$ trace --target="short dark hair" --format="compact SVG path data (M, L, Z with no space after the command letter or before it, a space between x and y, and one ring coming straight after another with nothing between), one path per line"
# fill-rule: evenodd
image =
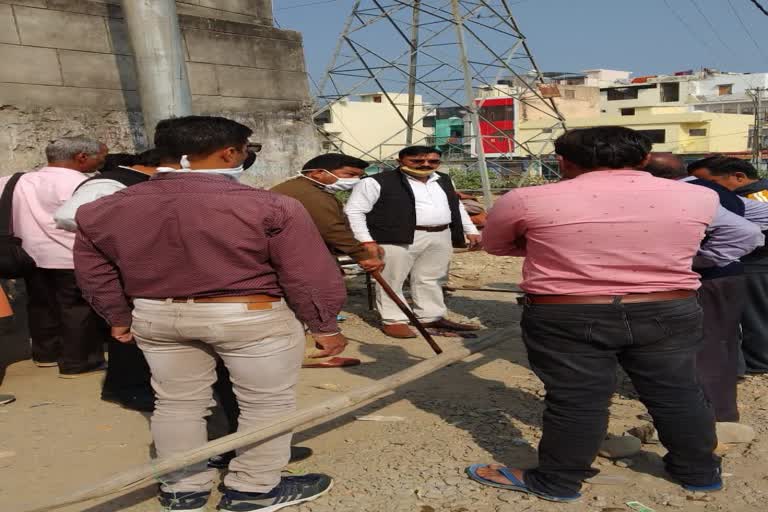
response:
M109 170L112 170L120 166L129 167L138 164L138 155L126 153L111 153L106 156L104 164L102 168L102 172Z
M428 154L435 153L442 155L442 151L435 147L429 146L410 146L401 150L397 156L401 159L407 156L416 156Z
M148 167L157 167L172 159L165 152L164 150L157 148L153 148L136 155L136 161L134 165L140 165Z
M641 164L652 148L652 143L650 139L637 131L624 127L616 126L601 126L597 127L571 130L560 136L555 142L555 152L562 157L586 170L591 170L599 168L619 169L626 168L635 168Z
M171 158L180 158L184 155L209 155L218 150L232 146L244 146L252 133L251 129L246 126L227 118L211 116L187 116L160 121L157 125L154 138L155 146L165 152Z
M699 169L705 168L713 175L721 176L728 175L732 175L736 173L742 173L751 179L759 179L759 171L748 161L739 158L715 155L693 162L688 165L687 172L691 174Z
M643 169L655 177L666 179L679 179L688 176L685 164L680 158L671 153L651 153L651 158Z
M369 166L368 162L358 158L338 153L327 153L313 158L304 164L302 170L321 169L332 171L345 167L351 167L359 169L365 169Z

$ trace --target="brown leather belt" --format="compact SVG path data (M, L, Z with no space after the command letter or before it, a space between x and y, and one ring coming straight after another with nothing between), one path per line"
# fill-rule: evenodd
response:
M172 302L177 303L185 303L189 302L198 303L239 303L244 304L265 303L280 302L281 298L268 295L256 294L258 295L236 296L229 296L189 298L178 297L172 298Z
M449 225L442 225L440 226L416 226L416 230L420 231L433 232L441 232L447 229L448 229Z
M523 303L532 304L619 304L638 303L657 302L677 300L694 297L696 292L688 290L675 290L677 291L656 292L639 294L591 296L563 295L526 295Z

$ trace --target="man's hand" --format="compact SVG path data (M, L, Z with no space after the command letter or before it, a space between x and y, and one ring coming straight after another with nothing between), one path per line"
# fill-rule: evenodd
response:
M480 250L482 246L481 243L481 235L467 235L468 242L468 250L473 251Z
M380 259L384 257L385 253L384 249L375 242L367 242L363 244L368 251L370 255L371 259Z
M128 344L133 343L133 336L130 331L130 327L118 326L111 326L111 336L120 342Z
M313 354L312 358L319 358L333 356L340 354L346 347L348 342L343 334L339 333L332 335L324 335L321 333L313 333L312 335L317 347L321 349L321 350Z
M361 260L357 262L359 266L363 268L367 272L382 271L385 265L383 261L377 257L369 258L370 259Z

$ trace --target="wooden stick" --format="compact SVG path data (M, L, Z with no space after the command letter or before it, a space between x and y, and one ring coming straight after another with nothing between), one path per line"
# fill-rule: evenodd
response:
M447 291L467 291L490 292L512 293L521 294L525 293L519 288L510 289L498 288L479 287L469 286L456 286L446 285L442 288Z
M381 275L379 271L375 271L370 274L378 282L386 293L408 318L421 334L436 354L442 354L442 350L408 306L401 299Z
M46 512L70 505L119 493L124 493L143 484L153 481L166 474L196 463L205 461L214 456L249 445L256 445L308 425L318 420L357 408L371 400L475 353L486 349L515 334L517 330L505 329L486 333L480 339L418 363L411 367L368 385L345 393L310 407L285 416L266 425L226 436L184 453L151 461L151 462L123 472L107 480L80 490L66 497L57 499L46 504L25 510L24 512Z

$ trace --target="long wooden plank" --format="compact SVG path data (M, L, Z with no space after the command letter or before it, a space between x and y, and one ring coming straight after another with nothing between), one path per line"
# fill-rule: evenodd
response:
M69 505L128 491L168 473L247 445L258 444L308 425L321 419L354 409L403 385L411 382L475 353L486 349L515 334L515 328L496 331L489 331L476 341L447 351L418 363L411 367L363 387L347 392L303 410L294 412L264 426L222 437L193 450L170 457L155 459L148 463L123 472L96 484L85 487L67 496L27 509L22 512L47 512Z
M443 289L447 291L466 291L489 292L496 292L507 293L524 294L523 290L519 288L504 288L490 287L468 286L462 286L444 285Z

